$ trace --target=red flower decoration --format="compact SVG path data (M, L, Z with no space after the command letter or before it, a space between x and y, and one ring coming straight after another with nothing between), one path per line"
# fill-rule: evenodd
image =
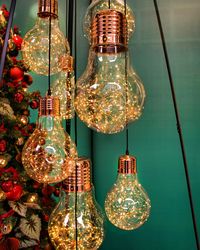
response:
M2 139L0 141L0 152L2 153L6 151L6 148L7 144L6 140Z

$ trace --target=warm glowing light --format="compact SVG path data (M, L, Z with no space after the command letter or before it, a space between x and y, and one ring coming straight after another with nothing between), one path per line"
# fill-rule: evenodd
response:
M75 160L77 156L76 147L72 141L70 137L64 130L61 124L61 120L59 116L59 110L57 114L50 114L48 115L43 113L39 115L37 126L32 135L30 136L25 145L22 152L22 162L26 171L29 176L38 182L43 183L52 183L61 181L68 177L74 170L75 166ZM52 97L48 97L46 98L52 100ZM39 102L44 102L45 98ZM51 105L48 106L51 107Z
M150 207L151 207L149 198L147 194L139 182L135 170L131 173L130 171L125 171L120 173L120 163L119 166L119 171L117 179L114 185L110 191L107 195L105 202L105 208L106 214L110 222L117 227L124 230L133 230L143 225L148 218L150 213ZM130 157L126 156L129 162ZM126 174L125 172L130 172Z
M114 54L99 54L90 49L90 54L87 68L83 75L77 80L75 99L75 108L78 115L81 120L86 123L87 126L99 132L110 134L120 132L126 126L126 122L129 123L138 119L141 115L145 97L145 93L143 85L140 79L129 63L128 62L127 83L125 77L125 52Z
M66 249L77 250L75 249L84 250L94 250L99 249L102 243L104 238L103 217L95 200L91 184L89 181L90 176L89 169L87 166L88 160L79 159L78 163L79 165L77 170L78 176L77 180L79 184L75 185L74 176L69 177L67 181L66 189L62 191L60 201L56 208L54 210L50 217L48 228L49 236L52 243L57 250L62 250ZM77 243L76 240L76 231L77 233ZM76 195L75 190L77 190L77 198ZM82 165L80 168L80 162ZM77 204L75 208L75 206L77 200ZM78 177L82 176L82 178Z
M26 33L22 46L22 53L24 61L31 70L38 74L44 75L48 75L49 55L49 25L50 13L46 10L41 11L40 7L40 3L46 4L45 7L48 8L49 1L39 1L39 10L38 15L35 26L31 30ZM59 61L64 53L69 53L69 45L64 35L61 31L59 27L59 23L58 19L57 13L52 13L51 24L51 75L60 72L61 70L59 67ZM55 6L58 4L56 0L51 1Z

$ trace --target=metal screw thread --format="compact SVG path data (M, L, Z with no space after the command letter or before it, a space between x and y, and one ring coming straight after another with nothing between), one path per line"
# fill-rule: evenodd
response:
M118 173L125 174L135 174L137 173L136 164L136 158L132 156L128 155L122 155L124 156L120 156L118 162Z
M92 187L91 180L91 163L89 159L87 158L81 157L80 159L79 157L76 163L76 169L63 183L63 187L66 192L85 192L90 191Z
M50 96L46 95L48 96L43 97L45 98L40 98L39 107L39 116L47 116L49 115L57 117L60 116L60 101L58 97L54 97Z
M58 0L38 0L38 16L43 17L47 17L51 15L52 17L57 18L58 16Z

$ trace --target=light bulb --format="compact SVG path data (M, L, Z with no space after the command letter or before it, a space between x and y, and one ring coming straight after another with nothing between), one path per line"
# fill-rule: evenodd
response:
M98 13L93 20L91 33L92 44L89 53L88 65L84 73L78 80L76 85L75 104L76 111L80 119L89 127L99 132L111 134L119 132L124 129L127 124L139 118L142 112L145 97L145 93L143 85L140 79L130 64L130 60L128 55L127 38L127 23L123 13L112 10L105 10Z
M65 181L63 190L61 194L60 201L52 213L49 220L48 229L50 239L55 249L60 250L70 249L71 250L94 250L99 249L103 241L104 237L104 219L102 214L96 201L93 193L93 189L90 178L90 160L85 158L79 158L76 167L76 171L69 177Z
M64 55L61 61L61 65L62 71L61 71L52 85L52 95L54 96L58 96L60 100L60 114L63 119L72 119L74 115L74 104L75 84L74 80L73 63L73 58L67 55Z
M117 227L124 230L133 230L139 227L145 223L149 216L151 207L149 198L147 194L139 182L137 177L136 170L136 160L134 157L127 155L119 157L118 176L116 182L110 191L107 195L105 202L105 208L106 214L110 222Z
M75 145L72 141L70 137L64 130L61 124L61 120L59 114L59 100L57 97L48 96L40 99L39 116L36 128L31 136L30 136L25 145L22 152L22 162L27 173L30 177L40 183L52 183L59 182L65 179L74 171L75 167L75 161L77 157L77 153Z
M39 0L39 7L38 16L35 25L31 30L27 32L24 38L22 46L22 54L24 61L31 70L38 74L44 75L48 75L49 65L49 20L51 15L51 75L60 72L61 70L59 67L59 61L64 53L68 53L68 55L70 50L68 42L59 27L58 12L58 0ZM50 2L51 4L51 13L50 10Z

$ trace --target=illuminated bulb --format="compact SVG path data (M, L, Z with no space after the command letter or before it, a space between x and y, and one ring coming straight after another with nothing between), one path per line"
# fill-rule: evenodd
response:
M90 36L91 38L91 47L89 53L88 65L84 73L77 81L75 97L75 109L80 119L89 127L99 132L110 134L120 132L125 128L127 124L138 119L141 115L145 97L145 93L143 85L140 79L130 64L127 43L127 24L125 16L120 12L113 10L104 10L97 13L92 23Z
M102 214L99 209L99 205L96 203L91 182L90 164L90 160L85 158L79 158L76 167L76 171L69 177L65 180L61 194L60 201L57 206L52 213L49 220L48 230L50 239L55 249L60 250L70 249L71 250L94 250L99 249L103 241L104 237L104 228L103 226L104 222ZM77 172L77 178L75 177Z
M48 96L40 99L39 116L36 128L31 136L30 136L25 145L22 152L22 162L27 173L30 177L40 183L52 183L59 182L65 179L74 171L75 167L75 162L77 155L76 148L70 137L64 130L61 124L61 120L59 114L59 99L55 97Z
M69 53L69 45L64 35L61 31L59 27L58 14L58 0L39 0L39 8L38 15L35 26L31 30L27 32L24 38L22 46L22 53L24 61L31 70L38 74L44 75L48 75L49 63L49 20L51 14L51 75L60 72L61 70L58 65L61 58L64 53ZM51 4L51 13L50 10L50 2Z
M136 171L136 160L134 157L127 155L119 157L118 176L116 182L110 191L107 195L105 202L105 208L106 214L110 222L117 227L124 230L133 230L143 225L148 218L150 213L150 209L151 207L149 198L147 194L141 185L138 181Z
M61 61L61 65L62 71L61 71L52 85L52 92L53 96L55 96L59 97L60 101L60 114L63 119L69 119L73 118L74 114L74 102L75 84L74 80L73 63L73 58L67 55L63 56L63 57Z

